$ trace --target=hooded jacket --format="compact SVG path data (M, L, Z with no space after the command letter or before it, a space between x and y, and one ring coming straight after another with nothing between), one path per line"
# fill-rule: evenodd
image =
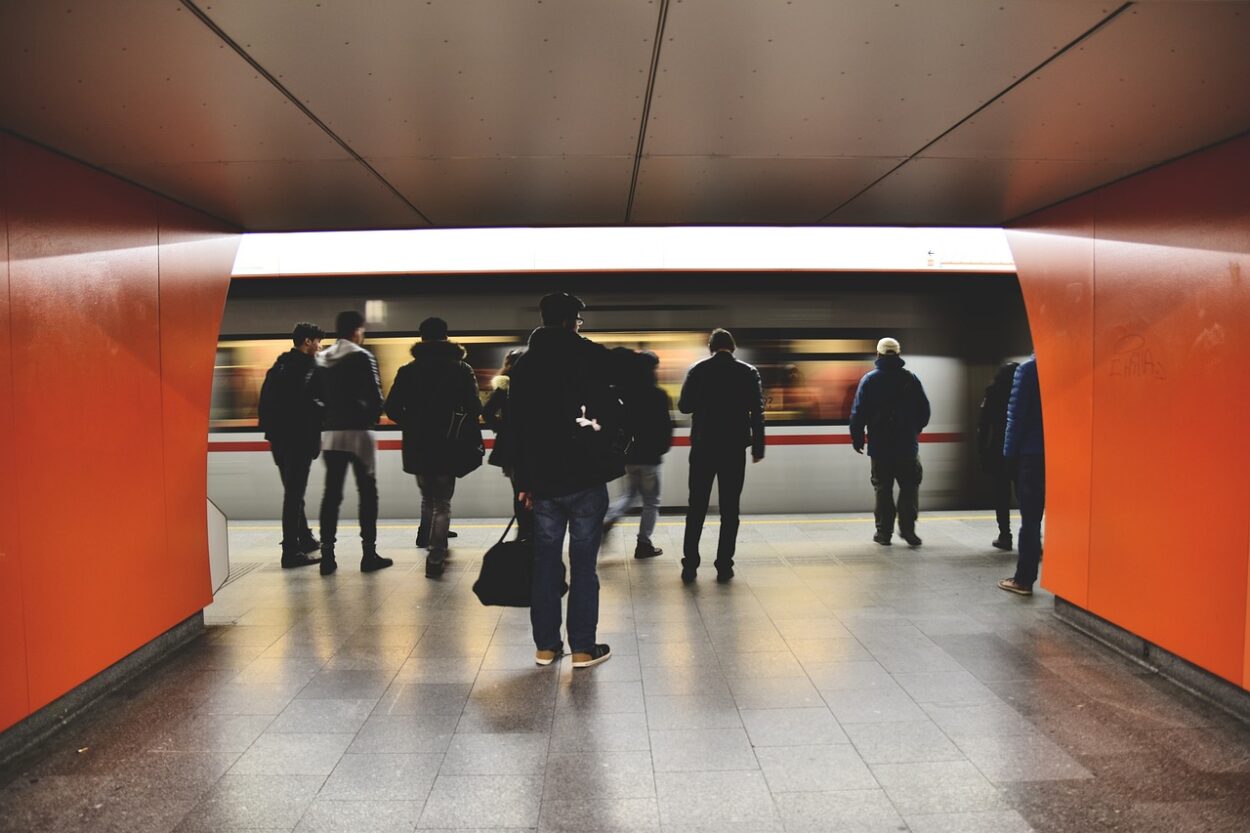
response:
M531 332L526 353L517 359L510 372L507 423L513 455L517 489L544 499L572 494L605 483L623 474L624 438L620 403L612 390L613 366L608 349L564 328L543 326ZM586 423L592 420L598 423L599 431Z
M719 351L689 368L679 399L679 411L693 415L691 437L692 457L704 454L739 453L745 446L751 446L753 458L762 459L765 452L764 419L764 401L760 376L756 368L735 358L730 352Z
M454 414L461 413L475 425L481 410L475 372L465 361L466 350L454 341L417 341L411 348L412 361L399 369L385 403L385 413L401 427L403 436L403 468L406 473L428 475L448 475L457 473L452 451L454 441L448 437Z
M1035 357L1031 357L1019 366L1015 372L1008 407L1003 453L1005 458L1013 458L1023 455L1044 455L1044 440L1040 388Z
M1015 362L1007 362L998 369L991 384L987 387L979 409L977 436L978 451L983 469L991 473L1004 471L1003 449L1007 417L1007 409L1015 371L1019 365Z
M382 412L382 397L376 360L371 352L349 340L340 339L330 348L317 356L318 363L323 369L326 408L324 422L324 431L368 430L376 423Z
M919 435L929 422L931 414L929 401L917 376L904 368L905 361L896 355L888 354L877 357L875 369L861 377L852 406L849 429L855 450L863 449L867 430L867 452L869 456L890 459L905 459L917 456Z
M320 438L324 406L321 374L315 357L294 348L280 355L266 375L261 391L258 409L259 426L276 453L283 454L289 453L315 459L320 451Z

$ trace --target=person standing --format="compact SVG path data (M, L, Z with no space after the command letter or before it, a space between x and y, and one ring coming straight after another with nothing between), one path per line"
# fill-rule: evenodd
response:
M850 432L855 452L863 455L867 428L867 452L871 460L871 481L875 491L875 543L890 546L896 518L900 535L911 547L921 546L922 542L915 529L919 510L919 489L923 472L918 453L920 433L930 420L930 405L920 381L914 373L905 369L899 342L886 336L877 343L876 369L861 377L855 396L850 417ZM897 511L894 495L895 482L899 489Z
M362 545L361 572L371 572L391 566L393 560L379 556L376 550L378 499L376 480L376 442L371 429L382 412L382 397L376 360L371 352L362 347L365 331L365 318L359 312L350 310L339 313L336 319L337 343L317 357L323 370L326 410L321 439L326 475L320 518L322 538L321 575L330 575L337 569L335 551L339 511L348 467L352 469L359 496L359 520Z
M629 509L636 497L641 497L643 507L634 555L637 560L662 556L663 550L653 545L651 538L657 522L660 503L661 481L660 473L662 456L671 448L673 429L670 397L658 384L657 371L659 359L654 352L644 351L630 357L630 369L619 388L622 397L626 429L633 438L625 457L627 483L625 492L610 504L604 523L605 533Z
M999 534L991 544L995 548L1010 551L1013 547L1010 516L1011 498L1011 482L1003 452L1007 415L1007 407L1017 362L1007 362L998 369L991 383L986 389L980 406L977 434L977 444L982 467L991 480L992 493Z
M569 534L568 638L574 668L584 668L606 661L611 655L610 646L596 642L599 604L599 582L596 569L608 499L606 483L624 474L620 405L611 389L611 365L608 349L579 335L585 303L566 292L544 296L539 303L542 325L530 334L526 353L517 359L511 370L508 400L508 422L519 499L534 511L534 566L531 613L537 665L548 666L563 654L561 635L561 595L564 571L562 554L565 532Z
M261 389L258 408L259 425L270 445L283 487L281 567L292 568L317 564L320 559L312 556L320 547L307 523L305 512L305 493L312 463L320 454L321 423L323 409L321 376L316 359L324 332L312 323L302 322L295 325L292 334L293 348L279 356L267 374Z
M410 350L413 360L399 369L385 403L385 412L403 431L403 471L415 475L421 496L421 517L417 541L428 540L429 549L425 569L426 576L432 578L442 575L447 554L451 504L457 477L466 474L462 430L476 426L481 407L474 370L464 360L466 352L462 346L449 340L447 324L442 318L431 317L419 325L420 340Z
M493 449L488 459L490 464L501 468L511 485L513 493L513 506L517 527L517 540L530 541L533 535L533 511L518 499L518 492L510 433L508 425L508 399L511 368L524 351L518 348L508 351L499 372L492 381L492 391L483 407L483 420L486 427L494 433Z
M997 583L1002 590L1026 596L1032 595L1032 587L1037 578L1042 554L1041 527L1045 502L1045 451L1040 389L1035 355L1017 367L1014 375L1008 407L1003 453L1009 468L1015 472L1015 481L1021 514L1016 575Z
M764 402L761 379L756 368L735 358L736 343L730 331L718 328L711 333L708 344L711 355L689 369L680 394L678 408L683 413L692 415L688 512L686 516L681 577L686 585L695 581L700 561L699 544L708 509L713 481L718 482L721 525L716 559L717 581L724 584L734 577L733 565L739 521L740 496L745 480L745 449L750 446L753 463L759 463L765 455Z

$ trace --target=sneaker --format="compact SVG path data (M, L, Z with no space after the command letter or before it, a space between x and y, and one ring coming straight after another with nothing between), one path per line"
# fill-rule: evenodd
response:
M366 549L362 558L360 568L362 572L366 573L373 572L390 567L394 563L392 559L379 556L373 549Z
M426 558L425 569L425 574L427 578L436 578L442 575L445 569L445 558L432 553Z
M590 652L574 652L572 655L572 668L584 668L599 664L609 659L611 655L610 647L605 644L595 644Z
M873 536L873 541L880 545L887 546L891 546L891 540L890 536L879 533Z
M900 536L910 547L917 547L922 545L922 539L913 532L909 533L901 533Z
M1009 551L1013 549L1013 537L1009 534L1004 535L1000 534L990 545L993 547L1000 550Z
M320 559L311 557L307 553L294 553L284 554L281 559L281 568L288 569L309 566L319 563Z
M334 552L331 550L327 552L324 550L320 565L320 575L325 576L333 574L337 569L337 564Z
M1013 577L1002 580L998 582L998 587L1003 590L1019 595L1026 596L1030 596L1034 594L1031 588L1018 584Z
M537 649L535 656L535 661L536 665L544 667L550 665L559 658L563 656L563 647L562 645L552 649Z
M322 544L310 535L308 538L302 539L297 543L297 547L300 552L304 554L310 554L320 549Z
M663 554L663 549L654 546L648 542L641 541L637 543L633 558L640 559L647 559L657 557Z

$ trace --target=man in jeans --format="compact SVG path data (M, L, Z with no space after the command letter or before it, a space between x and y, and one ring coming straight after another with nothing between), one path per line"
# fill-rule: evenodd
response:
M867 451L871 461L871 481L875 491L875 509L876 533L873 540L880 545L890 545L896 516L900 535L911 547L921 546L922 542L915 529L918 516L918 493L923 473L918 453L920 433L930 420L930 405L919 379L904 367L899 341L886 337L878 341L876 367L861 379L855 395L850 418L850 431L855 452L863 455L867 428ZM894 497L895 481L899 489L897 508Z
M293 348L279 356L267 374L261 390L259 405L259 424L269 442L284 490L282 517L281 567L291 568L315 564L320 560L310 555L321 547L313 537L305 516L305 494L312 462L319 455L323 406L321 376L316 360L324 332L315 325L301 321L292 332Z
M654 352L644 351L638 354L628 353L630 367L619 389L623 399L625 422L633 440L626 453L626 491L610 505L604 524L605 533L630 508L636 496L642 499L642 512L634 555L637 560L662 556L662 550L653 545L651 538L657 522L661 487L661 457L671 448L673 428L670 397L658 384L657 371L659 360Z
M534 509L534 568L531 617L538 666L549 665L562 655L560 599L564 572L562 554L565 531L569 533L570 580L567 630L574 668L590 667L610 658L609 645L595 643L598 620L599 584L596 567L608 501L607 482L623 475L620 404L611 390L611 363L607 349L579 335L585 303L566 292L545 296L540 303L542 325L530 334L527 352L516 361L510 375L508 422L512 439L519 500Z
M331 348L318 356L318 363L323 369L326 407L322 444L326 475L320 518L322 545L321 575L331 575L337 568L335 553L338 517L348 466L352 468L359 495L359 518L362 547L361 572L372 572L392 565L392 560L380 557L376 550L378 499L376 480L376 441L370 429L377 421L382 411L382 397L376 361L372 353L361 346L364 339L365 319L358 311L343 311L336 318L337 341Z
M1041 529L1045 500L1045 461L1043 425L1039 382L1035 357L1031 357L1016 369L1009 400L1003 452L1010 470L1014 470L1021 515L1021 525L1018 540L1018 560L1015 575L997 583L1002 590L1029 597L1038 574L1042 552Z
M451 504L457 476L465 473L458 457L460 441L453 428L462 421L477 421L481 407L474 370L464 360L466 352L462 346L448 340L448 327L443 319L432 316L419 325L420 339L410 350L414 360L398 370L385 404L385 412L403 431L403 467L405 472L415 475L421 495L421 517L418 540L427 539L426 577L433 578L442 575L447 554Z

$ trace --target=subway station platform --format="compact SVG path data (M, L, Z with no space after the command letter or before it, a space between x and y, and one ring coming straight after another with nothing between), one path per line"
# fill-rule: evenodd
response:
M994 586L1013 571L1014 557L989 547L996 528L986 512L921 514L922 548L876 546L866 515L744 518L736 580L721 587L707 568L692 588L679 583L680 519L663 517L655 539L666 555L645 563L631 559L636 520L625 519L609 536L599 563L602 586L600 639L612 645L613 659L591 670L534 667L527 611L482 608L470 591L483 551L503 531L501 521L459 521L450 569L441 580L426 580L410 523L383 522L378 548L397 565L371 576L355 571L354 529L344 529L338 575L323 579L314 568L283 572L277 566L275 523L237 523L229 531L234 574L205 613L206 634L132 683L97 702L81 718L2 774L0 825L2 831L407 831L433 829L496 831L877 831L1020 833L1024 831L1243 831L1250 828L1250 728L1054 618L1052 596L1015 597Z

